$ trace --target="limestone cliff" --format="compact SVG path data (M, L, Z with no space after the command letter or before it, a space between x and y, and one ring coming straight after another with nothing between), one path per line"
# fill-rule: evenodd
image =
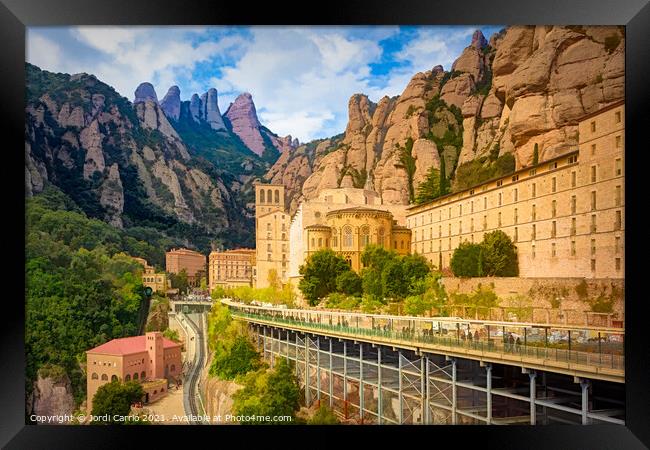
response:
M624 60L625 38L622 27L511 26L487 39L477 29L470 43L457 58L448 73L440 66L414 75L400 96L392 98L385 97L375 103L362 94L352 95L348 105L348 122L344 136L333 151L318 159L305 158L300 147L281 157L265 178L286 184L292 207L299 198L314 198L322 189L340 186L363 186L368 180L380 194L385 203L408 203L431 168L440 169L442 158L453 186L458 165L476 160L483 165L506 153L514 154L516 169L531 164L534 145L538 145L540 162L570 151L577 146L577 124L581 117L624 98ZM295 186L308 173L301 190Z

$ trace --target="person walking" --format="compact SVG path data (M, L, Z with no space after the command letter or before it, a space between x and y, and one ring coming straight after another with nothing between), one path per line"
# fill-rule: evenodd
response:
M510 351L514 351L514 345L515 341L513 336L511 333L509 336L509 343Z

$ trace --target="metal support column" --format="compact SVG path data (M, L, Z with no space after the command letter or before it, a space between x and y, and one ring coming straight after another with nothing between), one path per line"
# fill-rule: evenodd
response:
M452 367L452 425L456 425L456 419L457 397L457 384L456 386L457 378L457 366L456 359L451 359Z
M298 363L299 359L298 346L298 333L295 333L296 342L295 345L295 351L296 365L295 369L296 371L296 375L298 375Z
M307 334L305 334L305 403L308 408L311 402L310 394L309 377L309 338Z
M333 408L333 364L332 353L333 351L332 338L329 338L329 404L330 408Z
M359 410L360 415L361 423L363 423L364 400L363 381L363 343L359 342L359 349L360 353L359 358L359 370L360 368L359 377L359 406L360 412Z
M486 388L487 410L487 423L489 426L492 422L492 365L487 363L486 368L487 384Z
M585 425L589 424L589 419L587 415L589 410L588 405L588 401L589 395L588 397L589 381L587 380L582 380L582 378L580 382L582 402L581 408L582 412L582 424Z
M264 327L263 344L263 357L267 356L266 355L266 337L267 331L266 327ZM272 365L272 360L271 362L271 367Z
M401 350L398 350L398 389L399 411L399 424L403 424L403 402L402 387L403 389L402 382L402 357Z
M346 405L346 412L347 410L347 341L343 341L343 393L344 401ZM347 420L347 416L346 414L346 418Z
M536 407L535 403L536 395L536 372L530 370L529 374L530 384L530 425L536 425Z
M420 360L421 364L420 365L421 387L420 392L421 402L421 406L420 423L424 424L424 418L426 406L425 403L425 359L423 355L422 355Z
M317 346L317 350L316 354L317 360L317 367L316 371L317 379L317 399L319 403L319 408L320 406L321 394L321 384L320 351L320 336L317 336L316 340Z
M431 423L431 420L429 408L429 403L431 400L431 390L430 388L431 380L429 380L429 355L427 355L423 358L425 358L426 373L427 391L426 403L424 411L424 423L429 424Z
M381 346L377 346L378 352L377 362L378 372L378 383L377 381L378 387L378 424L381 425L382 423L382 387L381 389L382 383L382 374L381 363L382 365L381 356Z

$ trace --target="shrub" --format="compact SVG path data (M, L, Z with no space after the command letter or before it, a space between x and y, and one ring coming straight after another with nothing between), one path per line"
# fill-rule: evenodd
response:
M481 268L482 249L481 245L466 242L462 242L454 251L450 264L453 274L458 277L477 277L483 275Z

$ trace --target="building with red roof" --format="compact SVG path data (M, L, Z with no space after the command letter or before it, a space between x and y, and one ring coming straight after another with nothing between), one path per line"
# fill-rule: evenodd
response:
M182 366L181 345L164 337L161 332L149 332L144 335L115 339L87 351L87 411L92 412L92 400L99 387L114 380L127 381L135 380L143 383L145 394L144 402L148 403L157 400L166 394L169 381L175 381L180 378Z

